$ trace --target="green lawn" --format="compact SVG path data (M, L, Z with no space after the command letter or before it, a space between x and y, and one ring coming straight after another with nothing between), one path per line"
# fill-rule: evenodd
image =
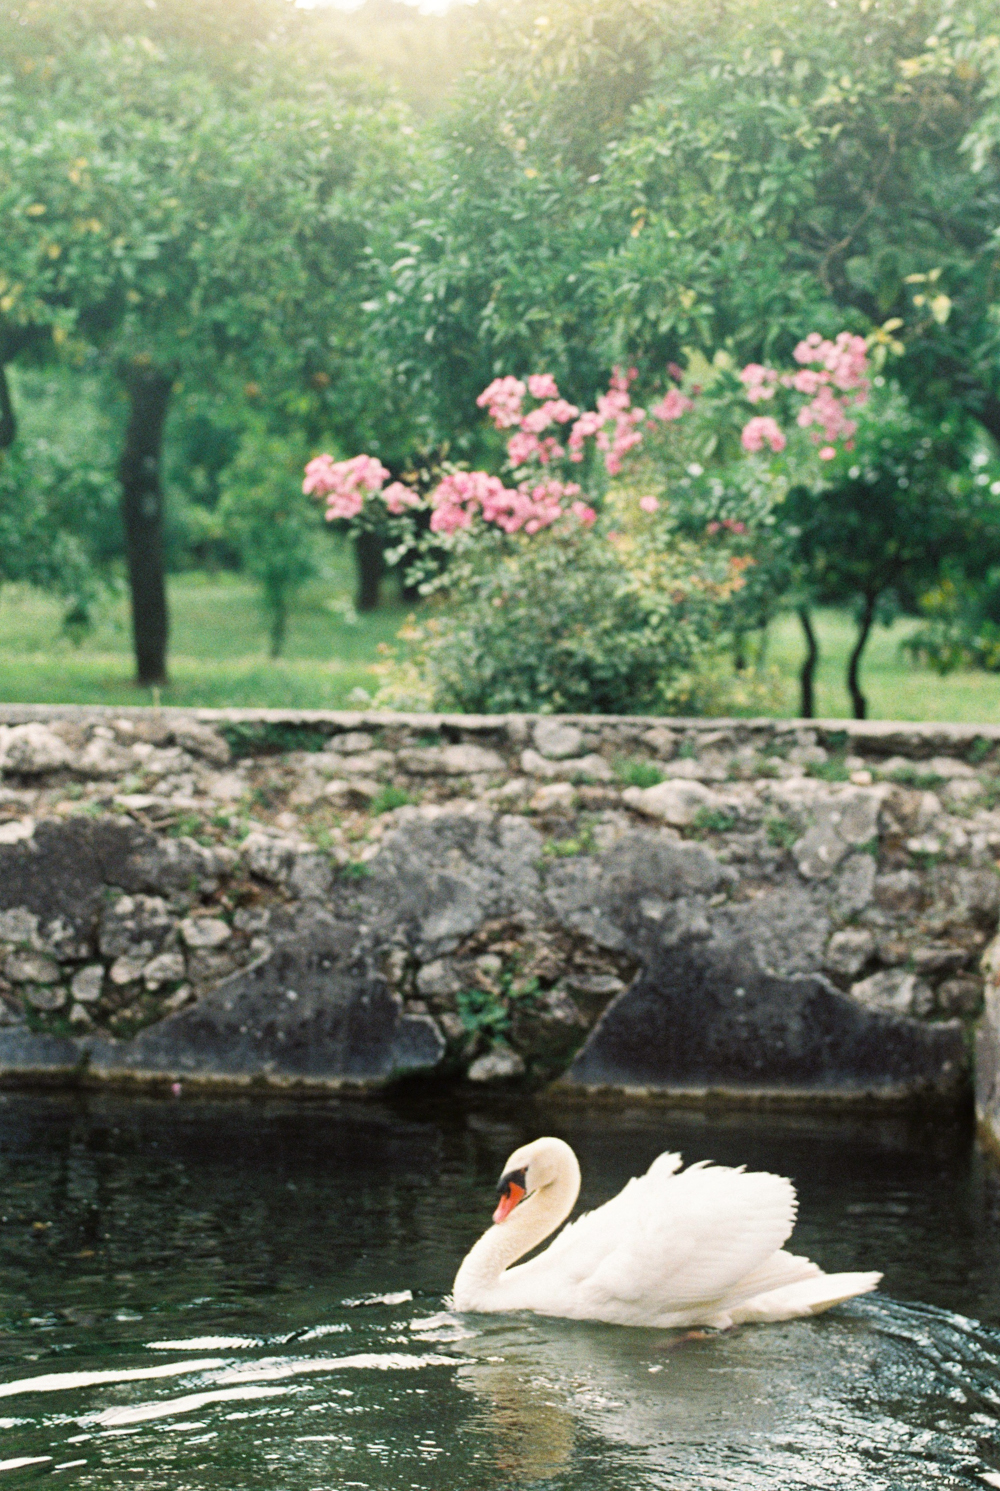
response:
M927 670L913 668L900 650L900 642L919 625L916 621L903 617L890 628L875 627L868 643L861 667L861 687L867 697L869 719L924 720L1000 724L1000 674L964 670L942 678ZM839 611L820 611L816 620L821 656L816 685L816 714L821 717L846 717L851 711L845 679L847 661L856 634L850 617ZM797 676L804 654L801 628L795 616L784 616L773 626L768 652L768 662L778 668L785 682L783 712L793 716L798 710Z
M380 642L393 640L407 612L397 602L350 622L346 568L342 591L327 583L305 590L290 621L285 657L275 662L268 657L265 626L252 585L235 576L179 575L169 579L171 625L170 684L160 692L163 704L217 707L235 706L350 707L352 689L375 687L371 668ZM61 633L61 610L50 598L23 587L7 587L0 595L0 702L151 703L150 691L134 687L127 602L124 593L102 603L95 613L95 628L77 647Z
M275 662L268 659L265 628L252 585L234 575L181 575L170 578L172 634L169 686L161 692L162 703L195 706L351 707L353 689L375 690L372 668L381 642L392 642L407 612L388 590L389 602L377 613L352 619L349 603L350 571L345 553L330 578L304 591L291 620L285 658ZM133 686L127 606L124 592L100 604L92 633L77 647L61 633L59 604L27 588L7 587L0 595L0 702L145 704L152 695ZM909 666L898 645L916 623L905 619L873 632L861 674L871 717L1000 723L1000 675L964 671L945 678ZM850 711L843 675L854 632L848 616L826 610L816 618L822 656L817 681L817 714L842 718ZM783 677L783 714L794 715L797 707L797 674L803 650L797 619L783 616L772 628L767 660Z

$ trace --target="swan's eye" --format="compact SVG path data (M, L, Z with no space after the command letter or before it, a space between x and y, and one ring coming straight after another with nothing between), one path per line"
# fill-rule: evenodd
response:
M527 1194L526 1171L522 1169L508 1172L502 1176L498 1188L500 1200L493 1216L494 1223L501 1223Z

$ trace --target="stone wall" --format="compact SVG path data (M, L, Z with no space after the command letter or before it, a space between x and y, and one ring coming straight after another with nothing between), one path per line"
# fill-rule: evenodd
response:
M1000 913L1000 729L882 723L380 715L359 713L6 708L0 709L0 1075L363 1086L418 1073L469 1081L551 1082L573 1091L636 1090L696 1101L711 1095L787 1101L961 1100L968 1088L970 1036L984 1009L983 957ZM980 1113L1000 1131L1000 1008L990 970L989 1009L978 1036Z

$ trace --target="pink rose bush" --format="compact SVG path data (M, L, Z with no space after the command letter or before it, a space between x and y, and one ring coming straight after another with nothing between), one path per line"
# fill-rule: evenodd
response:
M585 500L580 484L554 472L556 462L583 463L591 439L609 476L620 473L625 455L641 444L645 411L632 406L629 389L637 371L615 369L607 392L599 397L594 411L583 411L563 398L550 373L533 374L523 381L511 376L494 379L477 400L498 430L509 431L506 454L515 479L512 484L483 471L453 472L444 476L426 500L400 481L389 482L391 473L377 458L364 454L337 462L328 454L317 455L306 466L302 492L325 500L327 518L357 525L375 503L392 516L430 506L430 532L447 537L472 528L476 520L508 534L523 532L531 536L565 518L590 528L596 520L597 510ZM674 390L650 414L665 421L675 420L691 406L691 400Z
M446 539L486 524L505 534L536 534L565 519L589 528L596 521L597 511L571 473L593 452L589 472L602 466L607 477L618 477L649 435L687 419L697 409L702 423L713 421L715 406L698 385L672 387L647 410L633 405L630 390L638 372L617 367L592 410L582 410L564 398L550 372L494 378L475 401L506 439L509 480L483 471L456 471L445 474L426 499L400 481L390 481L390 471L376 458L364 453L340 462L323 453L306 466L303 492L326 500L326 519L370 526L381 512L397 519L411 510L430 508L430 532ZM820 461L830 461L841 448L849 449L857 424L850 411L867 400L869 390L867 342L861 337L843 331L832 341L813 331L794 348L795 369L784 370L749 362L737 375L742 395L751 406L770 405L768 414L754 413L742 426L740 441L744 453L781 455L788 445L790 427L806 431ZM650 517L661 509L660 499L648 494L639 499L638 508ZM685 370L672 363L667 369L676 386L685 383Z
M766 443L774 453L779 453L787 447L787 439L774 418L765 416L754 416L742 430L741 441L744 449L751 453L760 452Z
M753 404L775 399L782 389L805 397L795 413L795 422L801 429L809 429L821 461L835 458L838 440L848 449L858 423L849 416L850 407L865 404L870 390L867 340L845 331L831 341L812 331L792 352L799 369L784 372L756 363L748 364L739 374L748 401ZM774 417L756 416L745 425L741 438L744 449L752 453L761 451L766 443L775 454L785 449L788 440Z
M364 454L336 463L331 456L324 454L313 458L306 466L302 490L304 494L324 498L326 502L325 516L328 521L355 519L361 515L367 499L378 495L390 515L399 516L405 509L423 506L420 496L397 480L385 486L391 474L378 459Z
M505 487L500 479L481 472L457 472L446 476L432 495L431 531L450 535L461 529L470 529L476 516L509 534L522 530L531 535L551 525L581 505L573 500L581 494L579 486L549 478L534 484L522 483L514 488Z

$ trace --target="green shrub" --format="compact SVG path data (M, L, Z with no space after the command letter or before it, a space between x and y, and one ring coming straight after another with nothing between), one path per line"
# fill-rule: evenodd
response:
M408 653L388 668L379 704L484 713L527 711L622 714L676 712L689 706L699 666L712 649L715 606L711 583L688 584L698 559L694 551L662 556L654 573L627 565L622 556L628 545L579 524L561 523L533 536L480 533L453 556L439 613L401 635Z

